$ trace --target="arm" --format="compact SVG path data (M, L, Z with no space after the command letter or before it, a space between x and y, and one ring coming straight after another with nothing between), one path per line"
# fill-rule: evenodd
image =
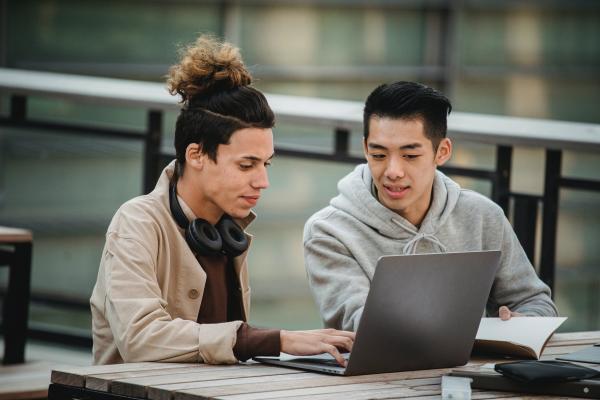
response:
M319 307L322 318L326 327L347 330L356 331L360 320L370 286L370 280L358 263L343 244L333 237L321 234L317 235L306 234L304 249L305 262L311 290Z
M494 306L487 310L491 315L498 315L500 306L507 306L511 312L528 316L557 316L558 312L550 297L550 289L537 276L508 220L502 215L503 232L502 237L502 256L492 291Z
M102 262L103 281L106 286L104 303L106 317L109 323L118 350L125 362L154 361L222 363L232 363L237 361L232 350L236 340L236 333L242 321L217 324L199 324L194 321L171 317L167 309L168 305L162 298L156 274L156 249L145 245L135 239L113 232L108 235Z

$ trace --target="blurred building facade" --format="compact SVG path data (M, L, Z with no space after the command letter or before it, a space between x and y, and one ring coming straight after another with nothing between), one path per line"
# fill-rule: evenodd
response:
M362 100L377 84L398 80L417 80L442 90L451 98L455 110L473 112L600 123L600 3L592 1L392 1L318 0L309 2L276 0L229 1L176 0L83 1L70 0L1 0L0 65L5 67L154 81L162 81L169 66L177 60L177 48L194 40L200 32L210 32L236 43L257 79L256 85L265 92L342 99ZM33 292L59 300L53 303L33 303L31 322L89 330L89 313L84 310L95 280L105 231L116 208L142 191L142 144L111 139L2 129L0 133L0 224L26 227L34 230ZM305 220L335 195L337 180L351 170L354 165L278 158L271 169L271 184L256 211L260 216L250 231L257 236L250 258L253 301L252 323L298 329L321 325L306 282L302 254L302 229ZM558 236L556 300L562 313L570 317L563 330L600 329L600 193L562 190ZM144 110L80 104L34 97L28 104L28 115L55 121L70 120L141 129L146 125ZM538 148L515 149L511 190L531 194L543 192L543 144ZM275 142L314 146L330 146L330 136L314 127L277 125ZM600 162L598 153L563 154L563 174L597 179ZM454 165L488 167L494 165L494 147L458 142ZM171 146L175 112L164 121L164 146ZM462 178L459 183L489 195L489 184ZM360 154L360 132L353 132L352 142L355 153ZM8 97L3 96L0 107L6 114ZM59 304L78 303L79 309Z

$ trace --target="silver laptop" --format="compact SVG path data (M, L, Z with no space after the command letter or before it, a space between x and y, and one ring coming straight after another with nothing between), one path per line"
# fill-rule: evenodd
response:
M358 375L453 367L463 365L468 362L478 328L494 279L501 255L501 251L480 251L474 252L388 256L381 257L378 261L375 273L357 331L352 353L347 356L347 367L343 368L328 354L309 357L288 356L274 357L254 357L257 361L282 366L340 375Z

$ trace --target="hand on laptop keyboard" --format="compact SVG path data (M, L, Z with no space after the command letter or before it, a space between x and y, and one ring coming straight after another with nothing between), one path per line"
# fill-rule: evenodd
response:
M324 353L329 353L339 365L345 367L347 363L344 357L340 354L340 350L347 352L351 352L355 337L354 332L336 330L334 329L319 329L321 330L297 331L291 331L281 330L280 336L281 340L281 351L293 355L312 355Z

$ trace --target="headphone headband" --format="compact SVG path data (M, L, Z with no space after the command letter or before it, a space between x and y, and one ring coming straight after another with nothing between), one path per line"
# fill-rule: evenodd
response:
M177 198L177 193L176 188L177 180L176 180L170 184L169 193L169 201L170 209L175 221L179 227L185 230L189 225L189 221L182 209Z

